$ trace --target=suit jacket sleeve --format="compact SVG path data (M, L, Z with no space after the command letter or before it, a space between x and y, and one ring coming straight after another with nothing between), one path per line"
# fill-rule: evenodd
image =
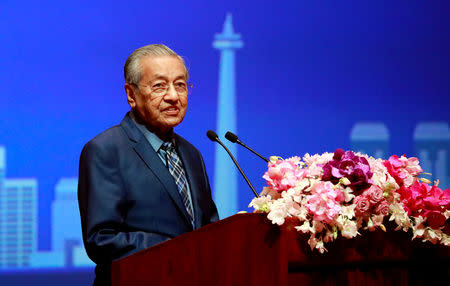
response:
M97 264L108 263L115 259L123 257L169 239L171 238L158 233L152 233L131 229L124 224L125 211L126 207L126 193L124 185L118 165L117 158L114 149L103 146L99 146L91 141L83 149L80 157L78 195L82 226L83 239L88 256Z

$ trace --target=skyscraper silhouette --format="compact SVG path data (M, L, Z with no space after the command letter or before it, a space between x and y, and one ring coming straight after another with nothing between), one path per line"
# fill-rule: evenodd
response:
M77 196L78 178L61 178L57 183L55 187L55 197L51 207L52 225L52 247L51 251L42 251L33 253L31 261L31 266L36 267L46 267L57 268L83 266L93 266L94 264L88 257L83 246Z
M222 136L228 131L236 133L237 129L236 119L237 115L235 84L235 50L242 47L243 43L239 34L234 33L231 14L227 14L222 33L216 34L213 46L221 52L219 78L217 132L219 136ZM226 152L217 144L216 148L215 159L214 190L214 196L218 209L220 217L223 218L236 213L237 209L237 173L236 168ZM236 155L236 147L233 143L229 148L234 157Z
M0 146L0 268L21 268L29 266L31 253L37 250L37 221L38 187L37 180L33 178L21 179L6 179L6 151L4 147Z
M79 216L77 196L77 187L78 183L77 178L61 178L57 183L55 187L55 198L52 204L52 251L64 251L66 240L77 240L80 245L82 244L81 226Z

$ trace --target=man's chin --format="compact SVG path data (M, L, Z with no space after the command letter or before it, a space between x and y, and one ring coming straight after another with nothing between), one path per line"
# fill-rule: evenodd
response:
M173 128L180 124L182 122L183 118L177 117L167 117L161 118L160 116L159 120L157 120L152 122L148 122L145 124L148 130L152 132L157 134L158 136L162 137L166 135L171 132Z
M170 128L173 128L180 124L182 122L183 118L181 118L178 116L176 117L166 117L163 124L164 125Z
M178 119L170 119L172 120L167 120L162 124L161 125L161 129L166 131L166 132L171 130L182 122L182 120Z

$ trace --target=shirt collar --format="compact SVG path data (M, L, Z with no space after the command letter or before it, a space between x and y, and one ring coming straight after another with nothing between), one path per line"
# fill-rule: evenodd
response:
M131 118L138 128L143 134L152 147L158 153L164 141L155 134L148 130L145 125L142 124L137 121L133 111L132 112L131 110L130 115ZM175 147L175 141L172 136L171 140Z

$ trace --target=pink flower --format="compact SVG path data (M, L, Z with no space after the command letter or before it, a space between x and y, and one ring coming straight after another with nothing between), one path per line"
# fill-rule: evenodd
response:
M368 198L371 204L372 205L376 204L382 200L383 198L383 192L381 188L377 186L373 185L365 192L364 193Z
M299 167L293 160L288 159L286 160L277 160L276 162L272 162L272 161L268 163L268 171L264 174L263 178L266 179L268 185L274 189L275 191L280 192L287 190L295 186L296 182L301 179L305 171Z
M437 210L443 207L447 209L450 202L450 196L449 198L450 189L445 190L444 192L439 188L433 185L427 194L427 196L423 199L425 207L430 210Z
M400 195L401 202L403 203L405 211L407 212L409 216L416 216L419 214L419 210L423 209L423 198L426 197L428 192L429 192L430 186L426 184L422 183L416 183L407 188L403 186L397 191Z
M423 172L423 171L419 164L419 160L415 157L410 157L412 158L408 158L406 164L406 169L412 176L416 176Z
M384 161L384 164L387 169L389 173L396 181L399 186L411 186L415 181L415 177L423 171L419 164L418 158L413 157L407 158L403 155L400 159L397 155L393 155L386 161Z
M389 214L389 203L385 200L383 200L376 206L375 211L376 214L379 215L385 216Z
M314 215L314 220L328 222L332 222L334 218L338 215L341 209L340 202L341 202L342 192L338 189L334 189L332 184L329 182L318 182L311 188L312 195L307 197L307 202L306 207L310 213Z
M421 183L417 176L423 171L417 158L391 156L388 160L376 159L365 154L338 149L333 153L325 153L321 155L305 155L302 162L300 157L294 157L284 160L278 157L271 157L267 170L263 177L267 182L259 198L253 200L250 205L258 212L265 212L272 223L279 225L288 224L296 224L295 229L308 235L310 247L322 253L326 251L325 244L335 241L338 237L353 238L360 234L358 230L380 230L387 231L387 226L382 223L385 219L397 224L395 230L412 231L414 238L450 246L450 188L444 191L430 183Z
M450 189L446 189L444 192L442 199L443 197L443 200L447 203L443 206L447 209L450 209Z
M370 206L370 201L364 194L359 196L354 199L354 204L356 205L355 210L355 214L358 216L363 216L369 214Z

